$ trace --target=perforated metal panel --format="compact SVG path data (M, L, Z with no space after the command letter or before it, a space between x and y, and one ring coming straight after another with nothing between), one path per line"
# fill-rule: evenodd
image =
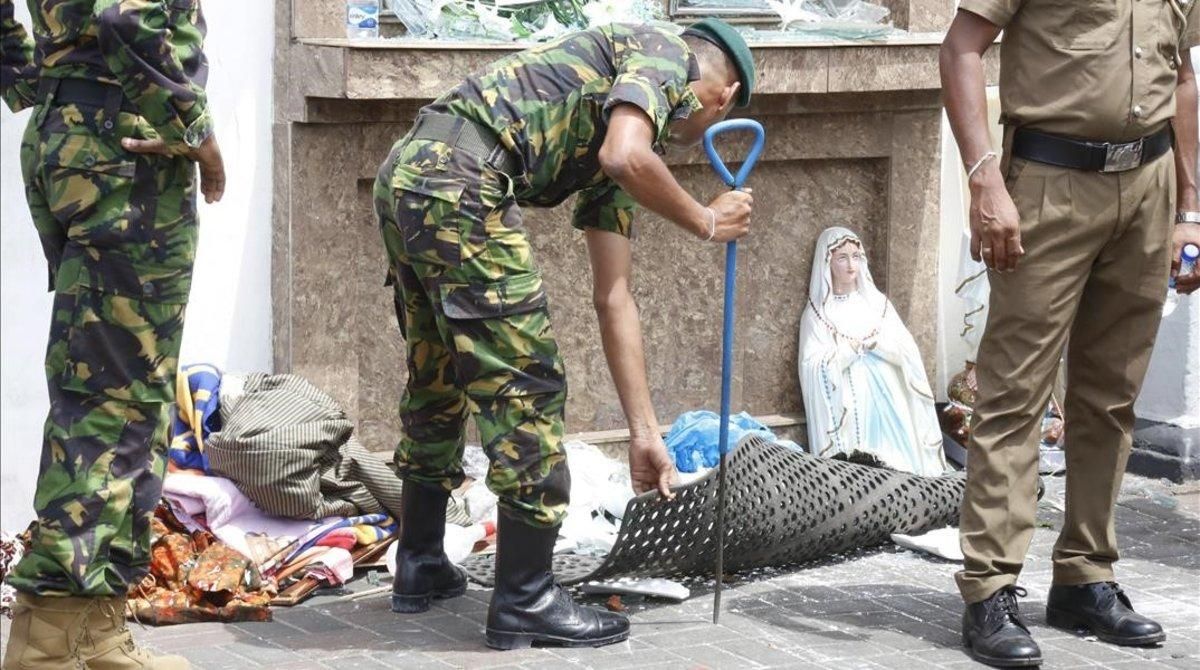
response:
M961 474L923 477L800 453L754 436L743 440L727 457L727 493L725 566L727 572L788 565L888 541L890 533L914 534L955 523L966 482ZM563 584L620 576L698 576L712 574L716 548L715 530L717 489L716 469L703 478L676 490L675 500L660 500L654 492L630 500L614 550L604 559L556 554L553 569ZM492 556L476 556L463 565L473 580L487 585L494 583L494 569Z

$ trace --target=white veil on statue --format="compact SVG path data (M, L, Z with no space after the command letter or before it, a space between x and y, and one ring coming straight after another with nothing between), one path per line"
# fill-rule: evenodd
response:
M887 298L875 286L860 238L847 228L835 227L825 230L817 240L809 291L809 301L802 318L799 342L799 370L811 451L822 456L859 451L871 454L891 468L927 476L942 475L947 469L933 397L916 343ZM857 245L860 254L854 292L844 295L834 294L831 264L832 253L848 241Z

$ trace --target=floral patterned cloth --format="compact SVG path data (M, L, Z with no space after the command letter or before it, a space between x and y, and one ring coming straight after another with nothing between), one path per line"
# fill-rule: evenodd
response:
M269 621L272 617L269 604L278 591L274 581L263 577L254 563L204 530L187 531L173 517L170 511L160 505L153 523L154 541L151 548L151 572L129 591L130 617L143 623L161 625L205 621Z

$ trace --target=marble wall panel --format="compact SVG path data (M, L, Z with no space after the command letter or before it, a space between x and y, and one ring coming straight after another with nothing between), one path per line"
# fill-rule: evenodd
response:
M272 239L271 270L273 370L285 370L290 368L291 324L293 287L290 280L292 259L290 227L292 182L291 175L291 123L276 123L273 127L273 169L275 174L272 204Z
M889 296L916 340L930 378L935 380L936 326L938 322L937 283L940 213L940 115L924 113L904 113L895 115L893 123L893 146L890 163L888 213L890 221L887 240L889 276Z
M391 450L399 437L398 402L407 379L405 346L397 324L392 288L384 286L387 264L386 252L382 244L372 200L373 180L358 180L357 185L357 205L354 218L354 238L358 246L359 262L365 270L357 274L355 306L357 311L355 341L355 349L359 354L356 369L348 372L357 375L358 390L357 429L360 440L374 450Z
M956 0L910 0L909 4L906 29L911 32L936 32L945 31L948 27L956 10Z
M821 49L804 49L758 48L753 52L756 64L756 82L754 95L762 95L780 93L825 93L829 88L828 72L828 51Z
M801 411L795 368L799 317L805 304L813 239L827 225L849 225L865 237L879 284L890 292L928 359L932 360L936 306L933 295L937 230L938 119L936 90L759 96L748 115L761 119L768 130L769 147L751 182L758 202L754 235L741 245L734 407L760 415ZM413 90L396 90L402 100L353 100L313 97L304 100L303 115L277 127L274 262L276 370L305 374L344 403L369 448L390 451L400 433L395 407L405 380L404 347L395 324L391 292L381 284L386 265L370 201L371 180L392 142L404 132L422 100ZM698 242L657 217L642 214L636 230L634 290L642 315L651 393L661 422L670 422L681 410L718 407L719 393L723 247ZM582 235L569 226L570 202L555 210L527 210L526 221L545 279L557 335L569 376L568 432L622 428L625 423L606 366L591 300L591 274ZM701 153L694 151L669 157L683 185L703 199L722 191ZM745 152L745 139L722 141L722 153L734 158Z
M829 49L829 92L925 90L940 90L940 79L937 64L938 45L923 45L899 49L882 49L867 46Z
M281 0L291 3L292 21L292 36L296 38L345 38L345 0Z
M806 299L813 240L828 225L847 225L860 231L869 248L880 249L887 234L884 224L869 215L886 196L888 160L764 161L752 177L757 209L754 234L740 245L734 408L760 414L801 412L796 375L796 343L799 319ZM293 282L292 371L306 375L338 398L358 423L361 440L373 450L392 450L400 430L395 408L405 381L404 348L395 324L391 292L381 284L386 263L372 211L369 181L359 179L349 197L306 191L311 203L305 216L294 216L295 254L300 277ZM682 411L699 408L718 409L719 395L724 246L701 243L660 218L641 212L636 231L634 290L641 313L651 393L660 421L669 422ZM624 428L624 420L608 371L591 302L591 274L583 236L569 225L570 202L555 210L528 209L525 213L536 259L544 273L556 333L569 377L568 432ZM687 165L675 170L684 186L706 199L722 191L707 165ZM313 176L300 174L298 188L311 188ZM887 283L887 268L883 264L875 271L882 285ZM332 223L337 231L314 230L323 223ZM319 142L329 151L333 136ZM346 133L335 133L346 147Z

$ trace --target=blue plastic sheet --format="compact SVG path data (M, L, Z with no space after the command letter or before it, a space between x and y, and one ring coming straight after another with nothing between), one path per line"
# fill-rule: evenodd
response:
M665 440L666 446L680 472L695 472L701 467L711 468L718 465L720 456L718 448L720 421L719 415L709 411L700 410L683 413L677 418ZM730 450L748 435L757 435L798 451L803 449L793 442L777 440L773 432L745 412L730 417L728 445Z

